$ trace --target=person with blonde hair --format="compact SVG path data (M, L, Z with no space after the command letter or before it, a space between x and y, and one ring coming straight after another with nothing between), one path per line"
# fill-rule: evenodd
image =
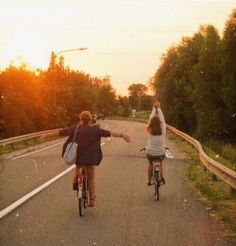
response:
M80 118L78 129L77 127L76 141L78 144L76 166L74 174L73 183L73 189L77 191L78 185L79 166L81 165L85 166L87 172L88 178L88 185L90 201L89 200L89 205L93 207L95 203L95 197L96 199L95 190L95 166L98 166L101 162L103 157L101 147L101 138L104 137L112 137L110 136L122 138L127 142L131 141L129 136L123 133L119 132L115 132L106 130L102 128L97 124L92 124L92 114L88 111L84 111L79 114L79 120ZM54 133L46 134L52 136L52 135L69 136L66 142L71 142L73 138L75 130L77 125L62 129Z
M163 167L162 163L164 158L165 158L166 136L166 125L165 121L164 116L160 107L160 103L158 101L154 103L152 111L150 115L148 124L147 128L148 132L148 144L145 149L146 149L146 156L149 162L148 171L148 180L147 185L151 185L152 184L153 162L156 160L160 160L160 170L161 180L163 184L165 184L165 180L163 176Z

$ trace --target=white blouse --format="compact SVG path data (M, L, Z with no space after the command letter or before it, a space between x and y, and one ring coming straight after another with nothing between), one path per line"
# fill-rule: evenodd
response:
M153 135L150 133L148 133L148 144L146 147L146 151L149 155L154 156L164 155L165 154L166 138L166 125L165 121L164 116L160 108L157 108L157 110L154 106L153 108L149 118L149 122L157 114L161 121L161 125L162 133L161 135Z

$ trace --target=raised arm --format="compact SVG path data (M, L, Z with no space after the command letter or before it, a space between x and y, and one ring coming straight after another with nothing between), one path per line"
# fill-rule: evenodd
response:
M160 106L160 103L157 101L156 101L153 106L153 108L151 114L149 118L149 122L153 116L154 117L157 113L162 123L163 137L164 135L165 141L166 142L166 124L164 116ZM166 145L166 143L164 144Z
M160 107L158 108L157 109L158 115L163 125L166 127L166 125L165 121L164 116Z
M152 118L156 115L157 110L153 105L152 111L149 117L148 124Z
M164 116L160 107L158 107L157 110L159 117L162 123L163 137L164 135L165 143L165 148L167 146L166 143L166 124Z

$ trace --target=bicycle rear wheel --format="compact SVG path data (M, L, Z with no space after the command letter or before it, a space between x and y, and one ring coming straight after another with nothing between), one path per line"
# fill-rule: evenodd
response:
M83 190L83 204L84 208L87 208L89 204L89 197L88 186L88 182L87 178L84 179Z
M82 216L83 216L84 212L84 204L83 200L85 200L83 198L79 198L78 201L79 211L79 215Z
M155 194L156 200L160 200L159 195L160 197L159 188L159 184L156 184L155 187Z
M83 193L83 189L80 184L81 181L79 181L77 194L78 199L78 203L79 215L82 216L83 216L84 212L84 204Z
M160 194L159 190L160 186L159 176L159 172L157 171L155 171L154 176L154 180L155 178L154 182L155 186L154 184L155 192L156 201L157 200L161 199L160 198Z

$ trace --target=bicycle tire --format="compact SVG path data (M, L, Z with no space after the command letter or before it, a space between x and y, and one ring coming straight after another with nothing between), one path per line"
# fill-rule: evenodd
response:
M160 187L158 183L155 185L155 192L156 200L159 201L160 200L160 196L159 187Z
M84 186L83 193L83 202L84 208L87 208L89 204L89 196L88 187L88 183L86 179L84 179L84 183L83 188Z
M84 212L83 209L84 211L84 204L83 199L84 201L83 196L83 190L81 190L80 183L81 182L79 179L78 184L78 188L77 192L78 204L79 215L82 216L83 216Z
M161 200L160 199L160 190L159 192L160 185L159 176L159 172L157 171L155 171L154 176L155 182L154 180L155 186L154 184L155 188L155 196L157 201Z
M79 215L82 217L84 213L84 207L83 200L85 199L81 198L78 198L79 213Z

